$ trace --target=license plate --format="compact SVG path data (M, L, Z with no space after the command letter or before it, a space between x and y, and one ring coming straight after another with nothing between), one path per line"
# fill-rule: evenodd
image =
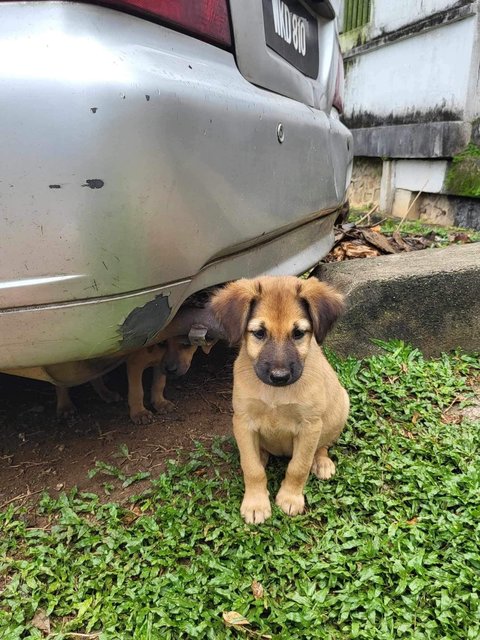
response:
M266 44L283 58L307 76L315 79L318 75L319 60L318 37L318 26L316 18L311 14L296 0L263 0L263 7L264 27Z

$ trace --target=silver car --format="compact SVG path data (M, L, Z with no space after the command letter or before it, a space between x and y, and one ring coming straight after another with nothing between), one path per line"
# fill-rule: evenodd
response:
M100 2L0 1L0 370L68 384L79 383L108 368L122 353L151 343L189 295L214 284L262 273L300 274L326 254L332 244L334 219L344 200L352 162L351 135L339 120L343 85L342 61L337 40L336 11L340 0L110 0Z

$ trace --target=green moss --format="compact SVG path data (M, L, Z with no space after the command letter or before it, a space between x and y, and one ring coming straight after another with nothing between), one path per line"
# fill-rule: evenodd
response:
M475 144L471 142L466 148L466 149L456 156L455 155L454 162L456 158L459 159L471 157L476 158L474 157L479 158L480 156L480 147Z
M452 194L480 198L480 147L470 142L466 149L452 159L452 162L446 176L445 185L447 191Z
M368 25L364 25L357 28L344 32L340 36L340 42L343 55L355 48L360 46L366 43L368 39L369 30Z

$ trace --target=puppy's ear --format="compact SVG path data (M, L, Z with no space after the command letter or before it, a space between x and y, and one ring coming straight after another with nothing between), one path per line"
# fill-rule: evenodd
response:
M311 278L302 282L299 288L299 293L300 297L304 302L308 310L312 322L314 335L319 345L323 342L328 332L345 308L344 297L332 287L325 283L319 281L315 278Z
M215 293L210 302L212 309L220 324L224 332L225 336L232 345L240 342L244 334L255 303L261 292L261 288L260 283L254 280L245 279L241 279L227 285L227 286Z

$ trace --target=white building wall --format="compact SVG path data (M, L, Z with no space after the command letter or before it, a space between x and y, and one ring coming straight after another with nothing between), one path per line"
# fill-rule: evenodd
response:
M480 0L461 2L457 0L371 0L371 16L368 24L343 34L342 46L347 63L345 106L345 119L353 128L354 138L360 150L353 166L357 182L363 184L373 171L380 186L374 193L376 203L383 214L424 219L431 222L480 228L480 201L460 198L446 192L445 177L452 157L472 139L478 144L480 125L476 120L480 115ZM449 9L438 25L428 20L430 16ZM349 190L353 200L362 196L354 182ZM356 205L370 206L372 196Z
M470 78L470 84L466 102L467 106L465 115L467 120L472 121L480 117L480 2L477 0L477 14L475 19L476 21L476 34L474 38L474 42L471 61Z
M441 193L445 174L447 167L447 161L413 160L396 160L394 169L395 173L393 180L394 187L413 191L419 191L433 193Z
M420 111L424 113L436 109L458 113L461 117L464 112L467 98L473 46L476 30L476 16L474 16L383 46L368 51L350 61L347 70L345 102L347 119L355 115L368 113L383 118L391 115L399 117ZM378 1L378 5L384 4L392 7L400 3ZM441 0L428 0L432 4Z
M369 32L369 37L375 37L384 32L389 32L394 31L404 26L415 22L440 11L450 8L457 4L457 0L373 0L373 4L372 19Z

